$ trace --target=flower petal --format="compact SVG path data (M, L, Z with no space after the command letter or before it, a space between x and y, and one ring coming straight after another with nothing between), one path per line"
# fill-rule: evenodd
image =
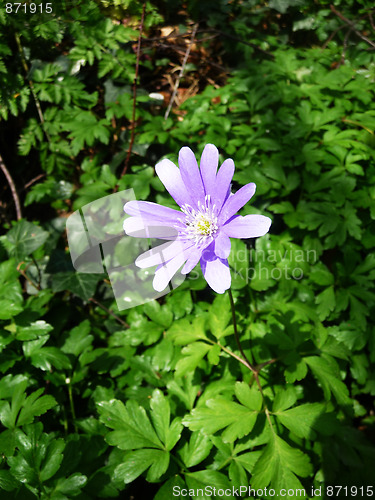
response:
M192 201L187 188L184 183L182 179L180 170L174 163L167 159L164 159L156 165L155 169L158 176L165 187L170 194L174 199L179 206L182 206L186 204L191 204Z
M177 255L181 253L185 253L185 261L189 255L188 250L193 246L193 242L183 242L180 240L175 240L175 241L164 243L147 251L140 255L138 257L135 261L136 265L141 268L146 268L157 265L163 265L172 259Z
M182 180L186 187L185 189L189 192L191 199L191 204L194 208L198 208L198 201L204 204L205 194L202 179L195 156L191 149L187 147L184 147L180 150L178 159Z
M169 282L173 277L182 265L186 259L185 253L178 254L164 265L160 266L156 271L153 281L153 286L156 291L161 292L165 289Z
M200 164L200 170L201 174L206 195L211 195L211 198L215 191L215 183L217 170L218 166L219 154L218 150L215 146L211 144L207 144L204 149L201 157Z
M223 231L227 236L237 238L251 238L258 237L262 236L268 232L272 222L270 218L262 215L250 214L252 215L240 216L233 219L225 225L221 227L221 231Z
M200 243L199 245L195 245L191 248L189 250L189 256L186 263L185 264L181 271L182 274L188 274L198 263L202 255L206 248L213 244L212 240L208 240L207 242Z
M220 212L223 204L227 198L230 192L230 188L232 179L234 174L235 167L232 159L226 159L222 164L217 174L215 184L215 195L213 201L215 205L218 212Z
M234 194L227 199L223 206L218 219L218 223L224 223L234 215L236 214L238 210L242 208L251 198L254 194L257 186L253 183L249 183L241 188Z
M129 217L124 221L123 226L125 233L129 236L143 238L156 238L163 239L174 240L178 237L178 232L176 228L168 225L164 222L158 221L153 221L149 220L145 223L144 218L134 217Z
M220 232L214 241L214 251L216 255L217 256L223 259L227 259L230 253L231 245L231 243L229 237L224 233L220 231Z
M198 263L200 259L203 251L197 248L195 248L190 250L190 253L188 258L185 264L181 270L181 274L187 274L191 272Z
M176 224L183 214L178 211L155 203L143 201L138 201L134 200L126 203L124 207L124 211L129 215L141 218L147 223L147 220L162 221L167 224Z
M227 260L219 258L214 254L212 249L210 253L208 248L203 254L200 262L201 262L202 271L206 280L208 284L215 292L219 293L223 293L230 287L231 283L231 277L229 267Z

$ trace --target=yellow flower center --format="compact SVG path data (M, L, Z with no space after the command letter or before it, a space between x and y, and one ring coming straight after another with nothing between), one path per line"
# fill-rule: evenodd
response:
M211 231L211 221L207 218L203 216L201 216L201 219L196 222L196 229L203 235L209 235Z
M184 205L181 209L185 216L184 220L180 220L184 223L185 227L182 231L184 236L194 241L196 245L205 242L209 237L212 241L218 229L217 216L215 209L215 205L211 205L211 201L210 196L206 195L204 205L198 201L198 209L194 209L189 205Z

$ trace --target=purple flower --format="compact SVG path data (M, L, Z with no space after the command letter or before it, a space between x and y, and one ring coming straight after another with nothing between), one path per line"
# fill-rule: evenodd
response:
M135 262L138 267L145 268L157 265L153 282L154 289L160 292L165 289L171 279L182 266L181 273L186 275L200 262L203 274L210 287L218 293L223 293L231 286L231 277L227 259L231 248L230 238L250 238L262 236L268 232L272 219L261 215L240 216L235 214L252 198L256 188L255 183L249 183L238 190L235 194L231 193L231 182L234 172L234 163L232 159L225 160L218 171L218 150L213 144L207 144L202 154L199 169L195 156L189 147L183 147L179 153L179 168L169 160L165 159L156 165L156 172L165 187L180 207L180 211L149 202L141 201L131 201L125 204L124 211L132 217L125 220L124 227L126 234L136 237L165 239L169 241L140 255Z

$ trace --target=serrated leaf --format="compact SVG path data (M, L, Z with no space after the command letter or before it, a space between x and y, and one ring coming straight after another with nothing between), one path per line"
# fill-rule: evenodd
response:
M17 446L18 452L15 456L7 458L12 475L22 482L26 481L31 486L37 486L54 476L60 467L63 457L62 452L65 446L63 439L56 439L51 435L43 433L43 427L41 423L25 426L25 432L17 430Z
M216 297L212 305L209 310L208 322L209 322L210 329L213 335L218 339L230 334L233 333L233 328L227 329L227 326L231 318L231 313L230 302L228 294L221 294Z
M328 286L333 285L334 281L334 277L323 264L319 263L313 267L312 268L310 272L309 277L313 282L319 284L319 285Z
M329 401L331 398L331 392L333 393L336 399L339 404L351 406L351 400L349 397L349 392L346 386L339 378L340 375L337 369L326 359L316 356L312 356L303 358L312 371L314 375L320 383L324 393L325 399Z
M171 340L177 345L185 345L201 339L207 339L204 328L205 324L205 318L201 316L196 318L195 317L191 324L188 319L182 319L174 322L166 333L166 337Z
M85 320L70 331L69 334L61 348L62 351L67 354L72 354L77 357L91 346L94 338L93 335L89 334L91 330L91 326L89 320Z
M142 474L145 470L149 469L146 478L147 481L152 482L156 482L166 471L168 467L170 458L169 453L161 450L151 449L141 449L129 452L125 457L120 465L116 467L114 474L116 480L122 480L126 484L130 483Z
M32 422L36 416L40 416L50 409L56 406L57 403L53 396L49 395L42 396L44 389L39 389L28 396L27 397L25 391L27 384L27 380L19 384L15 388L12 395L12 399L10 404L6 401L0 401L0 420L4 426L10 429L28 424Z
M283 488L289 489L292 488L303 488L296 476L307 477L312 473L312 468L308 456L301 451L292 447L282 439L274 433L271 433L271 439L254 467L252 475L251 486L256 489L260 488L264 488L271 484L273 488L279 491Z
M288 361L288 365L284 372L286 383L294 383L295 381L299 381L305 378L307 374L308 370L306 363L303 359L299 354L295 352L291 352L286 358Z
M169 401L159 389L154 389L150 403L152 423L162 443L165 443L167 451L170 451L175 445L180 438L183 427L179 418L176 418L170 426L170 408Z
M172 323L173 318L173 314L167 305L161 306L155 299L145 304L143 307L145 314L153 321L157 324L165 328L169 328Z
M241 400L246 403L247 406L233 402L223 398L209 399L206 403L207 408L197 408L193 409L190 415L186 415L183 420L183 424L195 432L199 430L208 435L216 433L220 429L226 428L222 435L223 442L232 442L249 434L255 423L261 407L261 398L258 392L255 388L245 392L244 385L236 385L236 392Z
M39 389L28 396L24 402L18 417L17 420L17 426L22 426L31 423L34 419L35 416L39 416L43 414L49 410L57 405L57 403L54 397L50 395L45 395L41 396L45 389Z
M262 398L261 394L258 389L254 387L250 389L249 385L244 382L236 382L234 387L234 391L237 398L240 403L250 409L256 411L260 412L262 405Z
M25 357L29 357L33 366L42 370L46 371L50 371L52 366L59 370L64 369L69 369L72 367L69 358L59 348L51 346L52 347L41 347L38 341L29 341L31 342L24 343L22 347L25 355Z
M49 236L49 233L41 228L23 219L15 224L12 229L11 228L2 240L9 254L14 257L17 261L21 261L45 243Z
M281 410L272 413L277 416L277 417L281 423L299 437L309 439L311 439L313 430L315 429L314 425L318 420L320 416L324 413L325 409L324 405L320 403L309 403L286 410Z
M127 401L126 407L120 400L112 400L98 403L98 409L100 416L100 421L105 425L114 430L106 435L106 441L113 446L117 446L121 449L126 450L142 448L146 447L164 449L163 445L152 426L144 408L140 406L133 400Z
M316 297L315 301L318 306L317 309L318 314L321 321L325 320L329 315L335 308L336 303L334 290L333 286L330 286L327 288Z
M36 339L42 336L47 335L54 328L44 320L38 320L31 323L29 326L25 327L18 325L17 324L15 337L19 340L23 341L27 341Z
M193 467L197 465L203 461L209 454L212 448L213 444L209 437L205 435L199 431L195 431L197 432L192 432L189 442L186 442L183 447L178 451L184 463L188 468Z
M297 399L296 389L292 386L285 389L279 390L276 394L273 404L272 409L273 412L277 412L285 410L289 408L294 405Z
M183 348L182 351L183 357L177 362L176 367L176 375L179 376L185 375L187 372L194 371L207 353L211 350L214 346L208 344L204 342L195 342Z

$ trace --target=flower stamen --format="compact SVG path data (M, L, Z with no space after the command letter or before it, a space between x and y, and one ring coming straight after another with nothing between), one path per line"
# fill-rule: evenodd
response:
M182 221L185 226L181 231L184 236L194 241L195 245L206 242L209 237L213 241L213 235L218 231L217 218L215 211L215 206L211 206L211 202L210 195L207 195L203 204L198 200L198 211L187 204L180 208L185 215L185 219Z

